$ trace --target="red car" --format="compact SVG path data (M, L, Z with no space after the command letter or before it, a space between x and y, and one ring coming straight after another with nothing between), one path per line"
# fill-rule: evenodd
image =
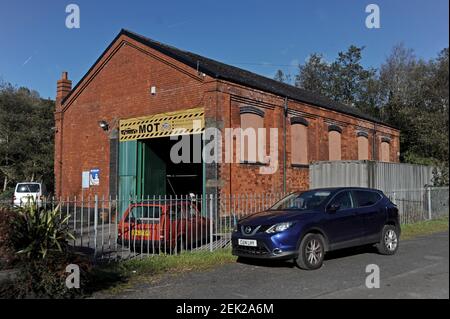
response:
M201 216L194 201L158 202L149 202L131 203L118 224L118 244L128 247L132 250L136 251L147 252L159 251L172 252L194 248L206 243L209 238L209 219Z

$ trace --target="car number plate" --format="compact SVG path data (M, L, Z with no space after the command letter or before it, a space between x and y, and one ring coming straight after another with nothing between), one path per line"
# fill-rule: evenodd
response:
M136 236L140 237L141 236L148 236L150 235L150 231L148 230L132 230L132 236Z
M238 243L239 245L244 246L257 247L257 241L255 240L242 239L238 239Z

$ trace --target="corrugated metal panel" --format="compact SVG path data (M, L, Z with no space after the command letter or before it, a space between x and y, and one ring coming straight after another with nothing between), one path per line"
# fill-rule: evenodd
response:
M310 165L310 188L331 187L347 186L362 187L368 187L369 180L367 166L367 161L328 161L326 162L316 162Z
M351 186L356 187L370 187L379 189L385 192L400 190L422 189L426 185L430 185L432 178L432 167L420 165L367 161L326 161L324 162L315 162L310 165L310 188Z
M374 166L375 170L374 183L374 188L380 189L386 192L401 190L423 189L427 185L431 185L432 175L432 167L428 166L398 163L377 162Z

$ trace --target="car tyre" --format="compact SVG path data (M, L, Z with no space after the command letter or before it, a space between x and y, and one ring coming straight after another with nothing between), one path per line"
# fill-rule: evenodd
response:
M392 255L396 253L398 249L399 243L399 238L398 231L397 227L396 227L392 225L385 225L382 230L380 242L376 245L376 247L379 253L383 255Z
M295 260L298 267L305 270L313 270L317 269L321 267L323 263L325 252L324 238L320 235L311 233L305 236L302 240L299 246L298 256Z

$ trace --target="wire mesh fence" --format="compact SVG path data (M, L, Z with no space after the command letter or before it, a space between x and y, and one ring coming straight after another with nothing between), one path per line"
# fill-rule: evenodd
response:
M123 259L158 254L179 254L185 251L210 251L231 246L231 234L239 219L251 214L265 210L287 195L283 193L271 193L269 194L208 194L204 196L185 195L181 196L148 196L123 199L109 196L95 196L83 198L72 197L46 200L42 200L37 204L49 209L58 209L62 217L69 215L68 224L75 238L70 244L77 248L100 259ZM449 188L445 187L394 191L386 194L398 208L402 224L437 218L448 217L449 211ZM3 201L2 205L12 205Z
M428 187L426 188L418 189L398 190L386 193L386 194L397 207L399 211L400 219L402 224L414 223L420 221L449 217L449 187Z

